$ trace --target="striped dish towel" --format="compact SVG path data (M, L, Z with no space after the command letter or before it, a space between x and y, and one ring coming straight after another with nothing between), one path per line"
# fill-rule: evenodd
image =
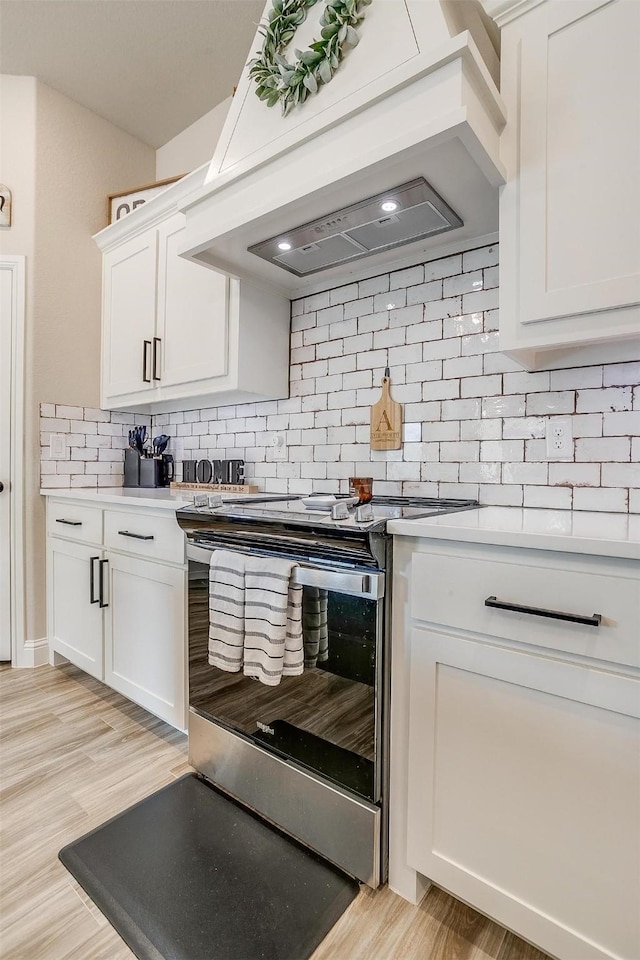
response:
M282 676L297 676L303 673L302 610L302 586L292 583L292 573L297 564L291 561L279 558L267 558L246 556L245 561L245 624L244 647L244 675L258 679L266 685L279 685Z
M327 661L328 657L328 625L327 621L328 601L328 594L326 589L314 587L305 587L303 595L302 611L304 646L304 667L315 667L317 662Z
M243 658L245 623L245 555L217 549L211 554L209 573L209 634L208 657L209 664L230 672L238 672L242 669Z

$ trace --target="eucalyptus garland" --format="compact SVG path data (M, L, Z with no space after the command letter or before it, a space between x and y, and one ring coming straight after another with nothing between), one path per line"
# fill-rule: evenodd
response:
M280 101L284 116L298 104L303 103L311 93L316 93L320 85L329 83L343 58L345 46L355 47L360 42L355 27L365 17L364 9L372 0L326 0L325 8L320 18L321 38L311 43L306 51L295 50L296 62L290 63L284 55L285 48L293 38L298 27L306 18L308 10L319 0L273 0L273 6L259 31L265 40L259 55L251 61L249 75L257 84L256 95L271 108Z

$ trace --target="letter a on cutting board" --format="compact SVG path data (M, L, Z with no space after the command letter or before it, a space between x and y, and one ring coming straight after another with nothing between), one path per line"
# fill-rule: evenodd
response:
M374 450L389 450L400 449L402 445L402 406L390 398L390 380L388 367L382 380L382 390L381 399L371 406L370 447Z

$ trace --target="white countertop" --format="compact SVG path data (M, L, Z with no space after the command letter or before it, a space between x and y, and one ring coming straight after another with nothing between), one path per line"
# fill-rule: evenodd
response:
M640 515L635 515L525 508L488 506L476 509L434 517L389 521L388 531L395 535L523 547L625 558L640 559Z
M45 496L56 498L64 498L91 502L101 505L118 505L129 504L133 506L144 506L175 511L181 507L191 505L193 501L193 493L198 491L181 491L168 488L115 488L105 488L41 489L40 493ZM262 494L251 494L221 493L222 499L237 499L242 496L249 500Z

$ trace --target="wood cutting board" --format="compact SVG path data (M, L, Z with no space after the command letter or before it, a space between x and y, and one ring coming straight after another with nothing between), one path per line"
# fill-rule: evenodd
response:
M370 447L374 450L389 450L400 449L402 445L402 406L390 398L390 379L388 368L382 380L382 390L381 399L371 406Z

